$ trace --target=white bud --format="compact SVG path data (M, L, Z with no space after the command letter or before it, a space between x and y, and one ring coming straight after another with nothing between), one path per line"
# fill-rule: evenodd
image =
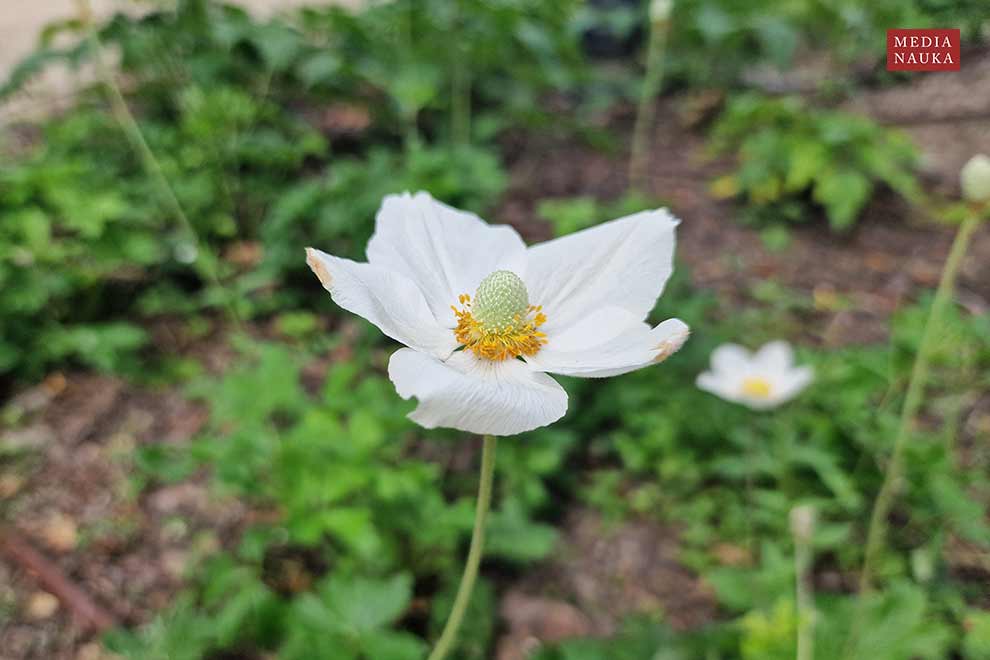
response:
M655 23L661 23L666 22L669 18L673 8L673 0L651 0L649 8L649 12L650 20Z
M982 153L971 158L963 167L960 175L963 198L969 202L979 203L990 202L990 157Z

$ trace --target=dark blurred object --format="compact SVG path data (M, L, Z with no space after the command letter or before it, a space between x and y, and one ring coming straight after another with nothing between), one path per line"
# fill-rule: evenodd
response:
M590 25L583 30L581 37L582 50L589 56L596 59L614 59L630 57L639 51L645 38L644 19L644 3L634 0L590 0L587 7Z

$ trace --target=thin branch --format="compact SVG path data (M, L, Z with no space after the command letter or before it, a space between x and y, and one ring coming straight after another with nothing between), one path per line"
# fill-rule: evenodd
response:
M58 598L82 626L95 632L101 632L118 625L116 618L107 610L94 601L90 596L74 583L52 562L35 549L13 529L5 527L0 529L0 554L35 577L42 587Z

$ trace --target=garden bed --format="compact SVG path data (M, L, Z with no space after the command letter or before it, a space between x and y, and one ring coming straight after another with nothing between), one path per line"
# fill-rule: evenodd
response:
M179 388L138 386L116 377L56 372L42 383L15 396L9 405L26 413L23 422L3 440L32 449L27 481L15 471L0 475L15 529L123 625L142 624L168 605L182 584L185 568L201 554L231 543L252 513L236 500L216 500L198 478L138 494L128 475L135 446L144 443L183 443L200 430L205 417L202 408L185 400ZM868 207L865 218L849 236L834 236L819 221L791 230L786 251L768 250L757 229L737 225L734 204L711 199L707 185L727 164L706 158L703 137L682 120L683 98L661 104L650 170L653 192L682 217L678 251L696 286L717 293L720 316L728 317L751 305L783 306L794 324L788 334L826 346L886 342L891 314L935 284L953 232L933 225L893 197L883 196ZM494 576L503 598L499 660L519 660L534 641L613 633L624 615L660 608L674 613L677 626L697 627L718 616L708 589L677 562L677 532L644 522L603 527L592 513L574 510L561 543L571 559L553 560L523 576ZM535 138L519 153L512 152L509 189L492 218L515 226L529 242L548 239L550 226L537 217L537 201L584 194L609 201L625 190L624 160L579 144ZM91 630L81 625L63 605L49 612L38 581L7 555L0 557L8 614L0 631L6 658L95 660L104 657ZM982 231L975 240L961 278L959 299L976 314L986 313L990 299L990 232ZM216 341L177 344L177 348L219 372L231 361L230 348ZM572 562L589 561L596 555L589 543L618 553L616 566L601 564L592 572ZM165 324L152 329L157 336L174 338ZM904 120L913 130L926 131L929 123ZM948 171L938 175L938 185L953 186ZM469 470L471 453L451 465ZM771 295L759 288L771 281L781 288ZM612 593L623 581L637 593ZM328 360L309 370L319 380ZM606 612L612 602L629 604ZM929 106L919 104L918 112L930 113ZM793 307L795 298L811 303ZM254 334L271 333L261 325Z
M29 126L4 145L28 164L8 179L11 255L5 307L18 315L0 333L0 359L11 393L0 418L0 659L107 660L112 647L129 658L311 659L311 650L379 660L369 648L391 648L402 659L419 657L444 620L469 530L480 445L465 433L416 429L385 376L390 344L332 307L303 264L307 245L360 259L379 200L401 183L514 227L532 244L644 208L665 204L677 217L677 271L659 305L692 325L692 340L664 365L614 380L564 380L572 408L560 424L501 443L489 550L458 652L463 660L643 658L642 647L703 648L708 658L790 657L797 629L790 515L798 503L817 507L822 517L808 582L818 593L825 648L853 637L860 614L887 627L894 660L990 647L986 437L990 437L986 321L990 312L990 230L978 227L962 266L945 335L934 354L929 395L913 426L904 506L895 508L876 601L854 602L870 508L884 480L901 397L956 228L951 219L961 165L976 151L990 152L990 52L965 49L963 72L871 81L840 105L872 122L825 108L817 87L798 100L738 95L734 77L709 82L674 52L674 89L658 99L643 182L632 187L626 175L636 110L628 92L608 91L609 107L590 110L600 79L581 63L566 21L480 5L483 21L445 17L477 36L474 125L416 85L465 84L431 39L405 44L421 69L374 46L399 2L360 15L304 13L299 31L191 0L178 18L111 22L92 35L121 47L124 87L91 90L41 132ZM793 340L821 383L779 414L750 414L693 387L718 342L757 343L781 338ZM759 131L788 157L848 132L805 179L775 176L773 159L745 139ZM765 117L714 150L738 97ZM157 164L133 154L129 120L148 136ZM149 35L169 46L164 73L144 57ZM125 94L137 118L103 106L107 90ZM864 191L860 206L847 207L837 180ZM915 157L887 128L903 129L921 148ZM411 10L407 28L445 32ZM340 37L346 65L315 35ZM614 640L625 655L594 642L555 643L582 638ZM552 85L536 63L561 66ZM542 19L547 43L525 31ZM338 614L353 626L326 628Z

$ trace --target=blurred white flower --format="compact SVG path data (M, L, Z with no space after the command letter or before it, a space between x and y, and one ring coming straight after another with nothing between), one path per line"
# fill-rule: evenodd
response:
M723 344L712 353L710 370L699 375L696 382L698 387L729 401L742 404L758 411L776 407L795 397L813 380L813 370L807 366L795 366L792 347L786 341L772 341L753 353L736 344Z
M960 175L963 196L966 201L978 203L983 202L990 202L990 157L982 153L971 158L962 169Z
M372 322L388 336L408 346L391 355L388 372L400 396L420 400L410 417L425 428L448 427L481 434L510 435L550 424L567 412L567 392L546 372L582 377L615 376L664 360L685 342L690 332L682 321L672 318L652 328L644 322L672 272L676 221L666 210L645 211L528 248L509 226L490 226L475 215L445 205L422 193L387 196L377 214L375 231L367 247L368 263L359 263L307 247L307 262L338 305Z

